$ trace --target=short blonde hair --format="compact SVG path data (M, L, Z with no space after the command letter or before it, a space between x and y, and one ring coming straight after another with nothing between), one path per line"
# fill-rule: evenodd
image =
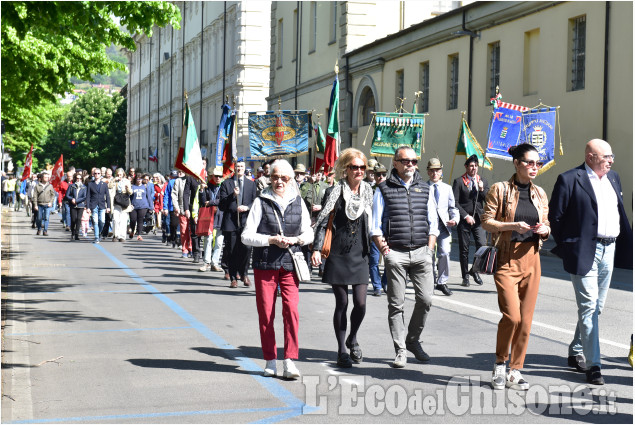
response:
M357 158L362 159L364 163L364 166L368 167L367 159L364 153L358 149L352 148L348 148L342 151L335 165L335 176L337 179L346 178L346 170L353 160Z

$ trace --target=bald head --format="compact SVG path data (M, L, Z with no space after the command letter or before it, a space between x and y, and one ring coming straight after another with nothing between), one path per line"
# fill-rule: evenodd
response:
M585 151L585 162L600 178L607 174L610 171L614 158L611 147L606 141L599 139L592 139L586 144Z

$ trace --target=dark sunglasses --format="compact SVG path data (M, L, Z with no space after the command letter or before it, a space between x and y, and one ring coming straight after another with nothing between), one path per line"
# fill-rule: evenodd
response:
M352 171L359 171L357 170L365 171L367 167L364 165L349 165L348 168Z
M273 175L271 177L272 182L273 181L275 181L280 180L285 183L287 183L290 179L290 177L289 176Z
M535 167L539 169L544 165L544 163L540 161L536 161L530 160L532 161L527 161L523 159L519 159L519 161L523 163L527 166L531 168Z
M375 176L380 177L386 177L387 175L387 173L375 173Z
M418 164L418 160L416 159L407 159L401 158L403 159L397 159L396 161L401 163L403 165L410 165L408 164L416 165Z

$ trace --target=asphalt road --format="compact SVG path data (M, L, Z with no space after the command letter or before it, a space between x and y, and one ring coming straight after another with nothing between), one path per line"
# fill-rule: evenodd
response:
M197 272L198 265L180 258L180 251L161 245L159 237L150 235L142 242L92 244L88 239L71 243L54 214L48 237L36 237L24 213L3 212L3 256L9 268L3 267L4 312L2 375L2 423L518 423L633 423L633 371L626 359L633 330L632 271L616 270L601 322L603 371L607 384L601 387L585 385L584 376L566 367L567 348L575 327L576 311L571 284L558 259L545 253L542 258L543 276L523 375L531 385L529 391L492 390L489 384L493 362L497 323L500 317L493 278L484 276L485 286L461 287L457 255L453 252L450 298L437 293L421 342L433 360L423 365L410 355L406 369L390 368L394 353L388 327L386 297L368 297L366 317L358 335L365 361L345 371L335 367L336 343L332 328L333 296L328 285L321 284L315 274L313 283L300 285L300 358L296 363L303 376L298 382L262 377L262 360L253 288L230 289L221 272ZM282 316L279 302L276 318L279 354L282 358ZM410 295L406 307L408 319L414 303Z

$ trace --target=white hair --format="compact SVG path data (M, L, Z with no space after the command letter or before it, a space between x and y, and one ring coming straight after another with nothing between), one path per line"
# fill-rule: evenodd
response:
M287 160L283 159L279 159L274 161L271 165L271 173L273 174L274 170L277 170L280 175L288 176L292 178L296 176L293 168Z

